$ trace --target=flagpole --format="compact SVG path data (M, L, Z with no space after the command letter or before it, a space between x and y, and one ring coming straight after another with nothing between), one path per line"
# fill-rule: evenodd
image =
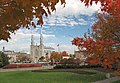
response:
M60 53L60 51L59 44L57 45L58 49L58 53Z

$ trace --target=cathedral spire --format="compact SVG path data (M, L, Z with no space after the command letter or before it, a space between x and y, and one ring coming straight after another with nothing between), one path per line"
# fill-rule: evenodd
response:
M35 36L31 35L31 45L34 45L34 37Z
M40 51L41 49L40 55L43 56L44 56L44 50L43 37L42 30L42 26L41 24L40 31Z
M43 45L43 37L42 30L42 26L41 24L40 33L40 45Z

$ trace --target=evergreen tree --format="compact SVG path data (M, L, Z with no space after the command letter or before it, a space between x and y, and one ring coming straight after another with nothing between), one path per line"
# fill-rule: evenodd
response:
M9 59L6 54L5 54L2 52L0 52L0 67L2 67L10 63L9 62L8 59L9 61Z

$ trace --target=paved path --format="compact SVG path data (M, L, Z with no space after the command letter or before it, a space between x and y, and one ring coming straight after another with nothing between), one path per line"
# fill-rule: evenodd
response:
M112 82L120 80L120 77L118 76L114 77L112 77L108 79L103 80L94 82L92 83L112 83Z
M26 68L20 68L8 69L4 69L0 68L0 72L7 72L16 71L20 71L33 70L46 69L50 69L54 67L51 66L44 66L40 67L36 67Z

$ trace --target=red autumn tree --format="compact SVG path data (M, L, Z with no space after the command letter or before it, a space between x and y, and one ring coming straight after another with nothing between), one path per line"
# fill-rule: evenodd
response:
M50 60L60 61L64 56L68 56L68 53L65 51L64 51L60 53L53 51L50 56Z
M98 21L94 23L93 27L92 28L92 36L91 38L86 36L84 37L86 38L81 38L77 37L72 41L72 45L73 44L79 47L80 48L86 48L86 50L89 54L89 55L93 56L89 59L89 62L93 64L98 63L99 63L100 60L100 62L104 67L105 68L112 68L113 64L115 64L119 62L120 62L120 54L119 56L120 52L120 30L119 25L120 27L120 22L118 18L116 18L119 14L120 13L113 14L115 13L114 11L112 15L112 11L111 14L107 13L99 14L97 14L98 18ZM95 58L98 57L100 58Z
M73 39L72 44L73 44L79 47L80 48L86 48L86 51L93 57L90 57L89 62L92 64L99 63L97 64L101 63L104 67L105 68L112 68L112 65L117 63L120 62L120 55L119 57L120 51L119 52L120 48L120 27L119 29L120 23L120 0L82 0L80 1L84 2L86 6L89 6L93 4L94 1L97 4L99 1L101 4L101 10L104 12L101 14L97 14L98 18L98 21L94 23L93 28L92 26L93 32L92 30L92 35L91 39L90 37L81 38L77 37Z
M59 54L61 57L61 58L65 56L68 56L68 53L65 51L64 51Z
M119 53L114 47L113 49L114 42L111 42L102 40L100 41L101 40L97 41L92 39L93 38L88 37L87 39L80 38L76 37L78 38L74 38L72 42L72 44L77 46L80 47L85 48L87 53L89 54L86 54L90 56L89 57L87 60L90 64L103 64L101 65L105 68L112 68L112 65L118 63L120 58Z
M101 39L104 43L105 42L104 48L103 50L107 51L103 54L107 56L104 56L104 58L105 58L103 62L105 63L102 65L107 66L109 62L110 65L111 63L111 67L109 64L110 69L112 66L112 64L116 64L116 63L120 62L119 60L120 56L119 57L120 51L120 30L119 25L120 27L120 22L116 16L118 14L111 14L113 15L109 14L105 15L107 14L99 14L98 16L99 20L93 25L93 36L97 41L101 41Z
M60 61L61 59L61 57L59 53L54 51L53 51L50 56L50 60Z
M94 2L97 4L99 1L101 5L101 9L103 12L107 12L107 13L116 17L116 20L120 22L120 18L119 20L120 16L120 0L79 0L81 1L86 4L84 5L87 6L91 6L93 3Z

